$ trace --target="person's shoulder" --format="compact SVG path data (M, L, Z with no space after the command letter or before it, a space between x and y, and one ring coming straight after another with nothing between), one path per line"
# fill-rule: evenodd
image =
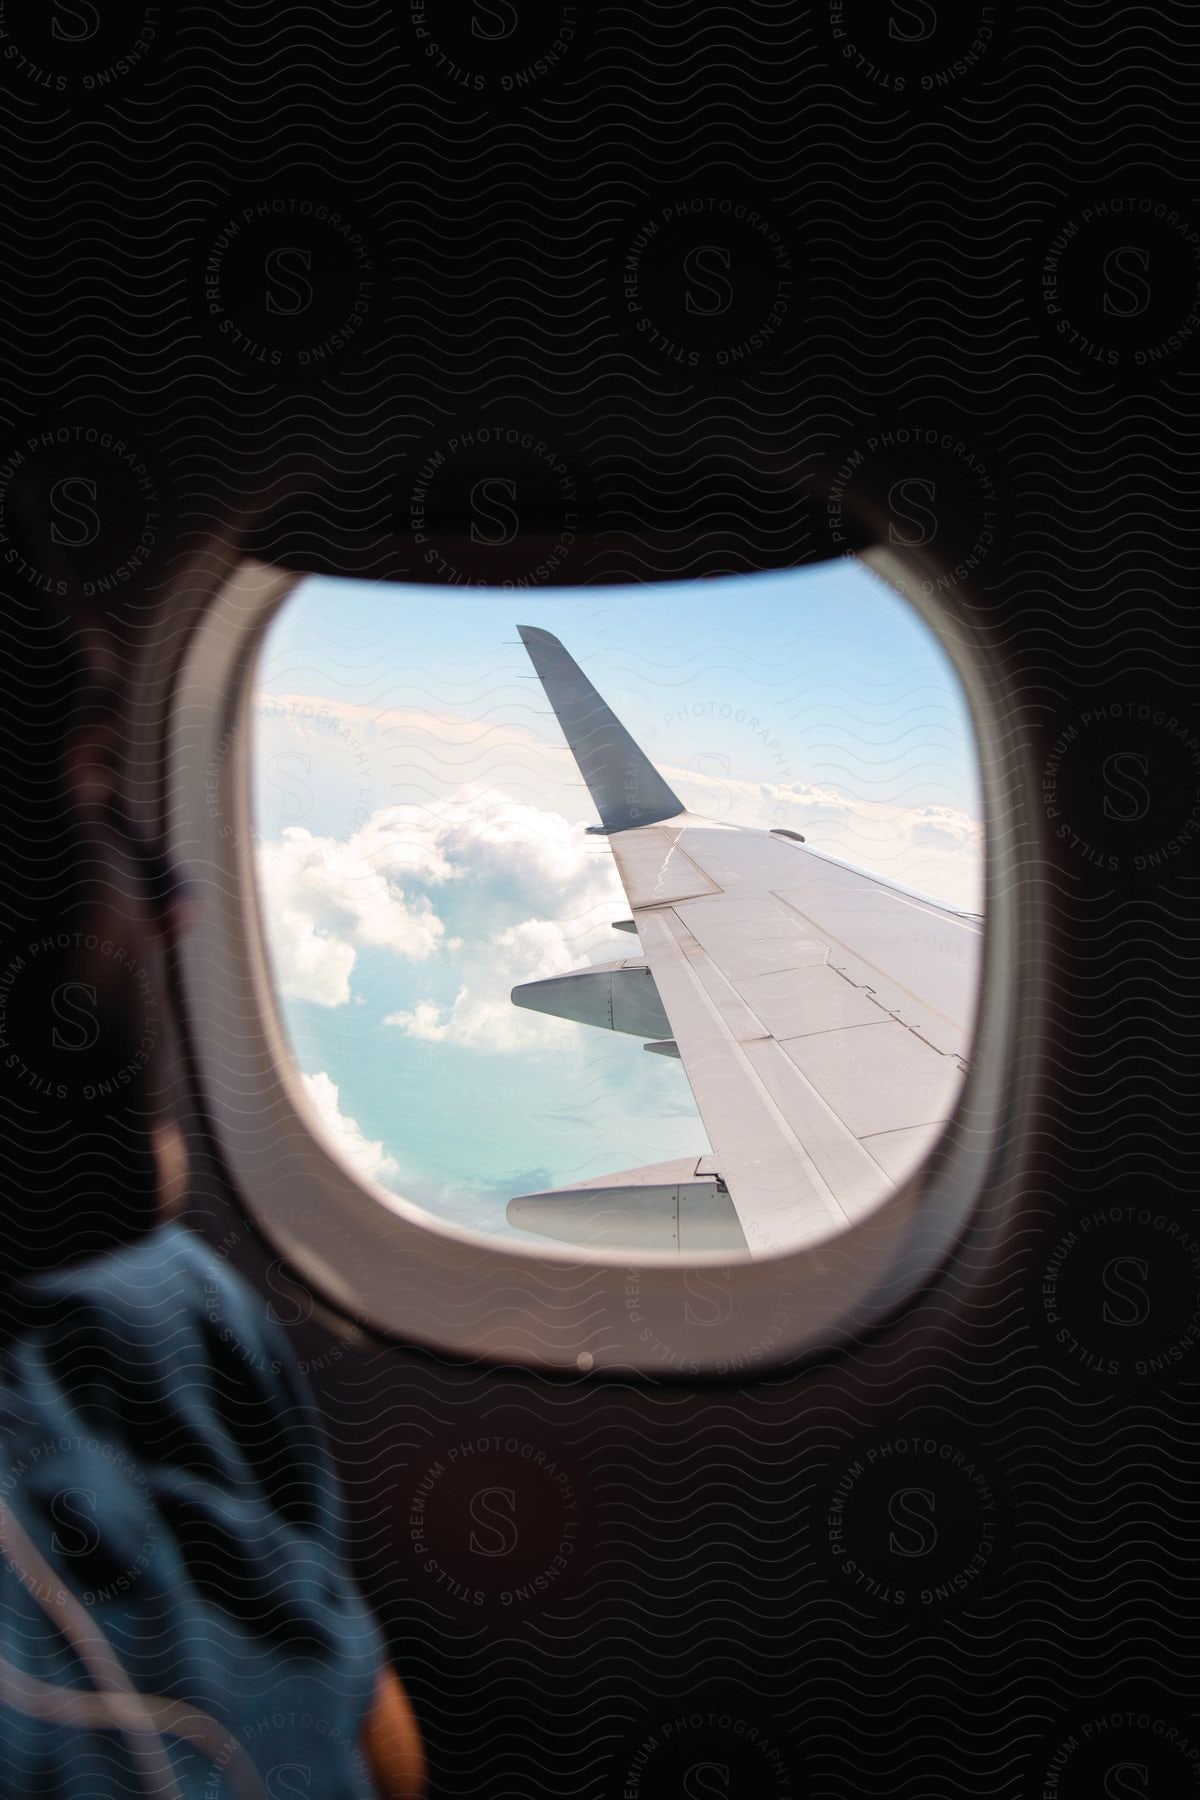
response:
M278 1373L288 1353L272 1322L265 1302L218 1254L192 1232L179 1225L162 1226L134 1244L38 1278L31 1286L35 1301L35 1318L68 1321L77 1332L92 1327L130 1347L152 1345L157 1357L187 1356L223 1343L240 1348L250 1371Z
M261 1438L269 1414L293 1455L322 1463L325 1451L319 1423L287 1341L266 1300L215 1251L181 1225L163 1226L134 1244L35 1280L27 1328L11 1350L27 1381L43 1390L53 1383L82 1411L118 1417L130 1432L144 1419L171 1419L212 1435L219 1424L227 1439L248 1446Z
M178 1224L162 1225L134 1243L36 1278L30 1285L39 1298L49 1301L70 1297L81 1301L102 1300L106 1305L117 1306L134 1320L149 1309L197 1294L205 1283L236 1280L218 1255L193 1233Z
M70 1418L73 1429L120 1441L142 1466L154 1466L168 1487L188 1489L193 1516L204 1505L227 1522L250 1507L259 1555L266 1543L286 1540L291 1552L328 1561L340 1555L341 1498L320 1415L267 1299L203 1242L181 1226L163 1227L136 1244L37 1279L37 1304L30 1328L12 1348L14 1388L46 1418Z
M357 1770L359 1737L384 1658L382 1636L349 1575L339 1488L319 1418L268 1301L195 1235L172 1225L120 1251L38 1278L32 1322L9 1346L4 1393L14 1429L0 1447L0 1489L66 1585L94 1600L139 1687L148 1692L184 1691L198 1708L230 1720L262 1769L285 1766L300 1743L314 1793L366 1793ZM62 1654L40 1610L16 1583L17 1625L37 1656ZM93 1538L87 1556L78 1546L84 1526ZM265 1695L287 1696L268 1707Z
M101 1300L110 1305L119 1305L134 1316L219 1268L219 1261L202 1241L177 1224L162 1225L132 1243L34 1277L28 1283L29 1291L45 1305L70 1297L82 1301Z

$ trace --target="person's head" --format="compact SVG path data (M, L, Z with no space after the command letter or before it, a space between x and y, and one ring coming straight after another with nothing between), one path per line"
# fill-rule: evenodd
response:
M0 915L0 1083L7 1099L5 1205L0 1271L9 1319L14 1286L21 1278L134 1239L158 1221L163 1152L173 1141L164 1128L160 1090L165 1070L167 941L180 913L180 896L160 849L136 822L131 802L145 776L127 726L129 647L93 607L34 592L10 617L5 658L3 811L7 878Z

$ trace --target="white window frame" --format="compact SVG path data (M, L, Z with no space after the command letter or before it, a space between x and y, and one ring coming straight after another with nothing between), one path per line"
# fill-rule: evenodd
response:
M1019 1191L1044 1000L1039 979L1045 913L1033 827L1032 759L1019 739L1006 671L974 645L961 601L953 612L938 596L936 565L875 548L861 559L911 603L943 644L962 683L976 734L984 805L986 890L981 983L974 1049L955 1115L931 1158L872 1212L833 1237L769 1259L731 1263L722 1251L682 1260L664 1252L616 1260L539 1242L483 1239L350 1173L315 1131L274 995L254 872L251 788L253 672L268 623L303 577L246 562L226 584L195 627L170 707L167 802L173 853L194 898L194 923L180 943L181 1005L205 1105L224 1163L252 1218L325 1303L383 1335L450 1354L559 1370L747 1377L785 1360L830 1349L877 1323L928 1284L967 1232L1000 1228Z

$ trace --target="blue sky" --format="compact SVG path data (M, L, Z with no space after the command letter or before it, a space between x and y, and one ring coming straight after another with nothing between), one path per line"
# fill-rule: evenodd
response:
M354 1164L412 1200L476 1229L510 1235L503 1204L515 1193L708 1148L681 1065L646 1055L637 1041L520 1012L507 999L514 982L637 951L610 923L628 914L605 840L584 835L596 816L515 631L520 622L557 634L693 812L728 822L799 829L812 845L957 905L979 906L981 807L970 726L959 685L935 638L900 599L859 565L848 560L802 573L635 588L504 592L308 580L292 595L270 630L258 670L254 774L263 905L286 1025L317 1117Z

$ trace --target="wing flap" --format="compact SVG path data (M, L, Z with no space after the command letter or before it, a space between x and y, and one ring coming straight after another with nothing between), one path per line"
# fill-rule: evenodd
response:
M823 962L789 971L786 981L774 973L738 981L735 985L766 1031L781 1041L840 1028L879 1023L889 1017L865 988L856 987L842 974Z
M899 1184L907 1174L919 1165L934 1147L944 1126L939 1123L903 1128L895 1131L867 1136L861 1141L893 1182Z
M948 1120L963 1071L955 1058L943 1056L899 1022L888 1021L877 1024L835 1029L785 1041L780 1047L804 1076L818 1090L856 1138Z
M836 1195L843 1216L847 1221L871 1210L895 1183L867 1147L858 1141L848 1125L787 1053L787 1047L767 1037L745 1046L745 1054L782 1115L787 1119L831 1192ZM796 1242L796 1228L804 1222L787 1219L784 1243Z
M798 1239L826 1237L845 1226L849 1216L749 1055L750 1033L768 1042L761 1024L674 913L666 909L645 914L638 921L648 961L653 969L712 1148L714 1161L724 1177L752 1254L762 1254ZM850 1135L835 1120L831 1129L846 1140ZM878 1198L878 1174L873 1183Z

